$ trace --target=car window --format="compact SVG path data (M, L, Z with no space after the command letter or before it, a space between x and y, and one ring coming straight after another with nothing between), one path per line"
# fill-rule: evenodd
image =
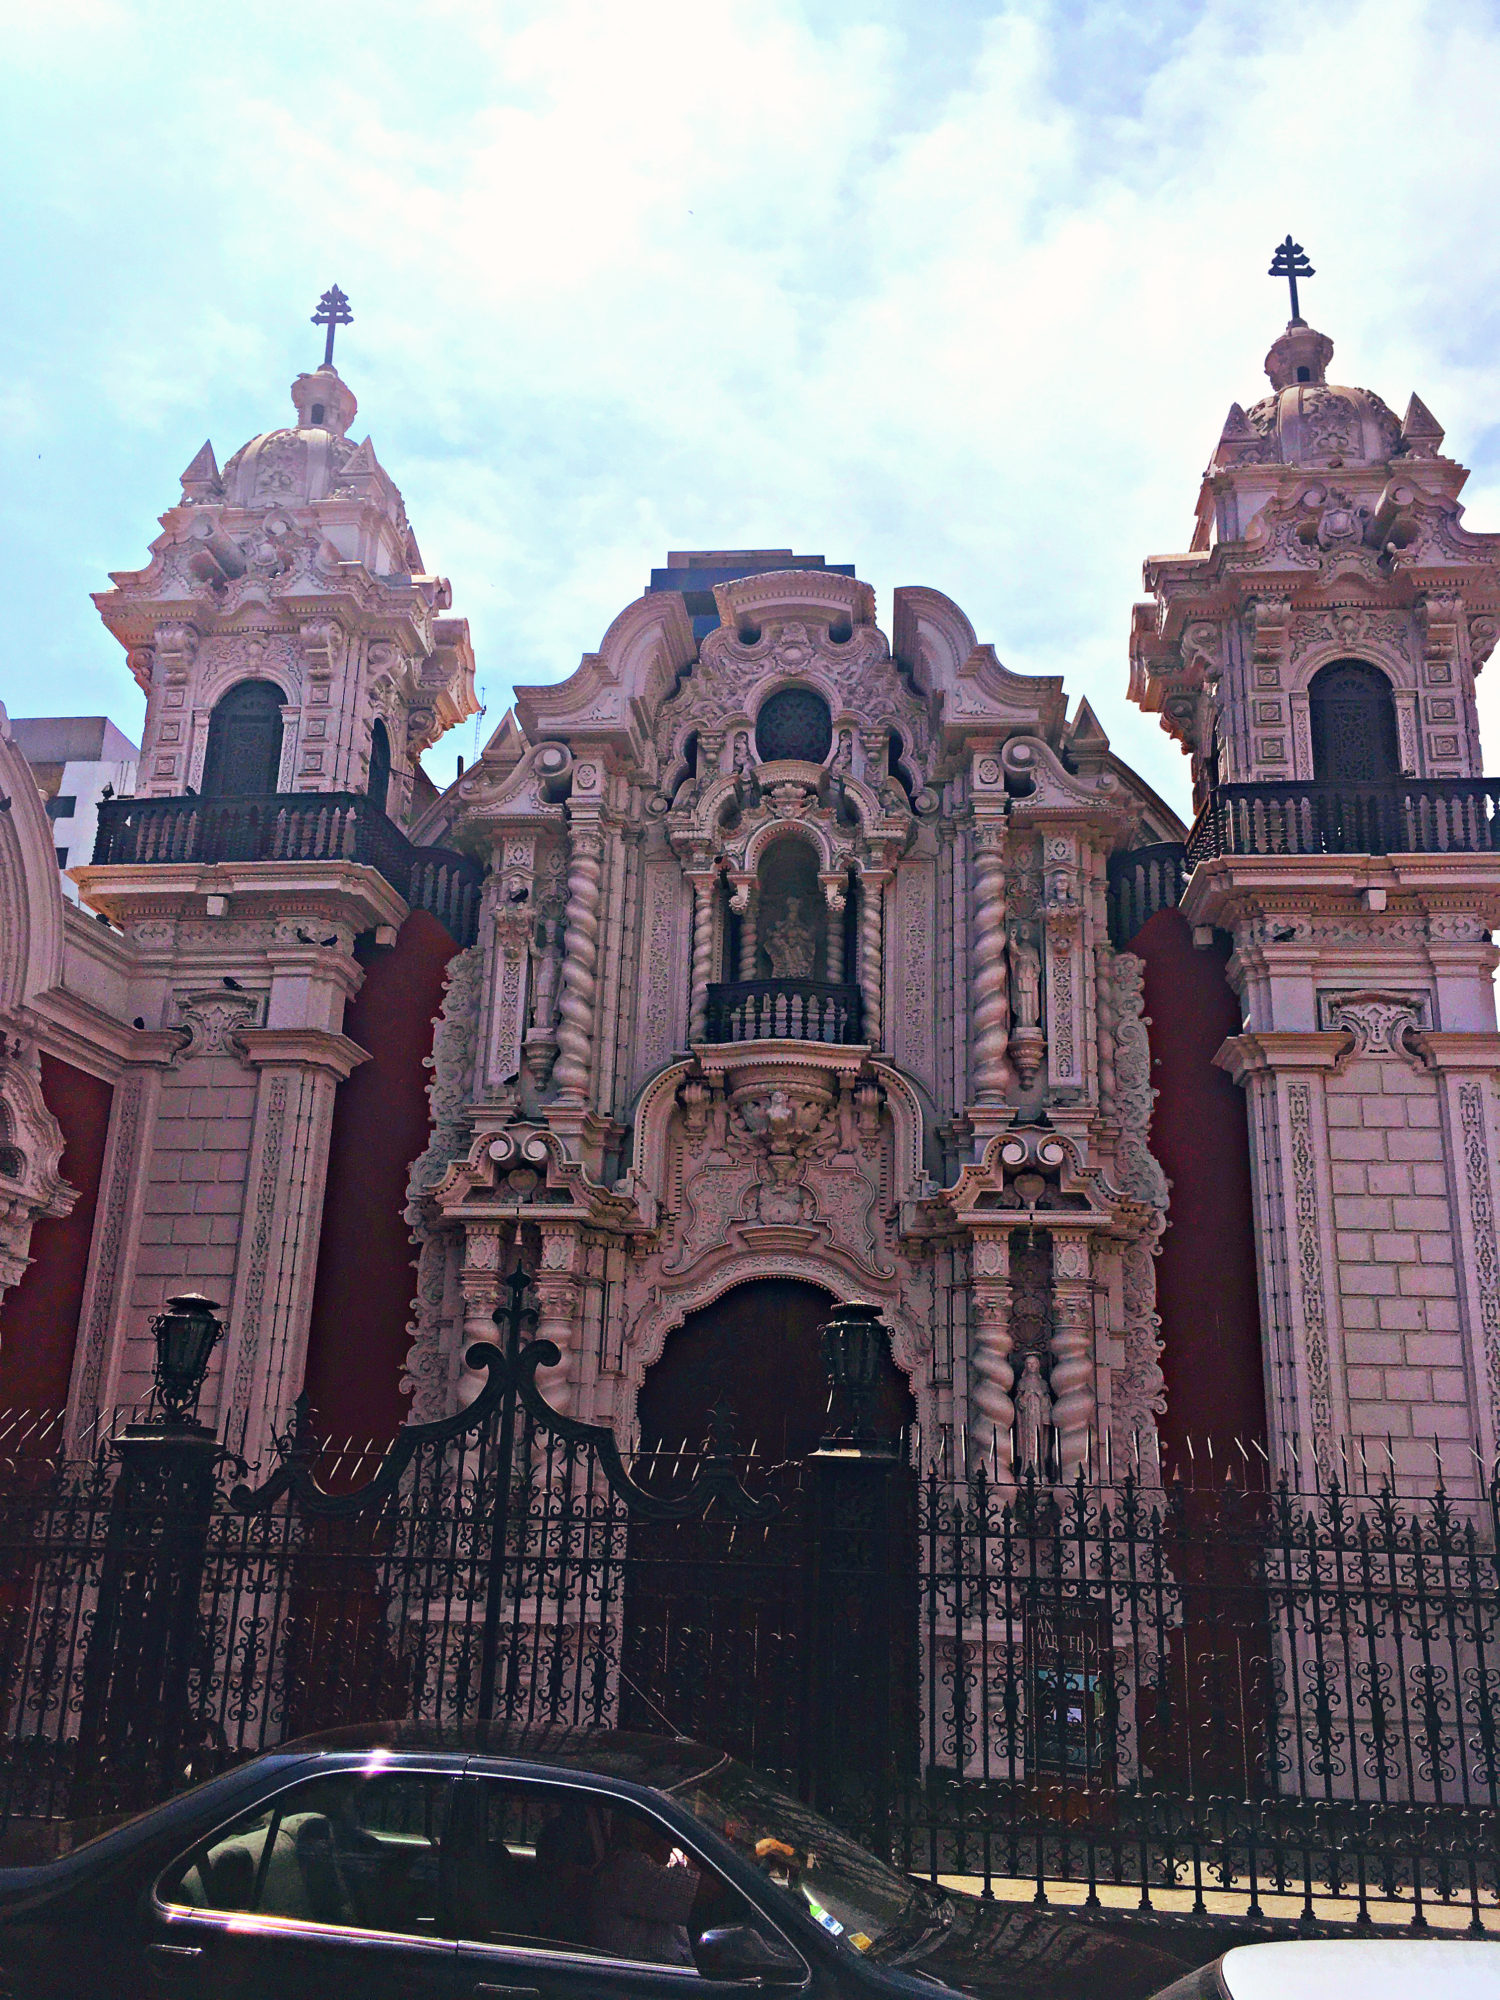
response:
M431 1774L348 1772L316 1778L292 1788L218 1832L169 1870L157 1890L162 1903L199 1910L255 1914L414 1936L446 1935L442 1858L457 1778Z
M474 1809L458 1842L451 1871L456 1927L461 1938L487 1944L528 1944L663 1965L692 1966L698 1941L706 1929L741 1924L766 1932L765 1921L738 1889L700 1859L679 1847L669 1827L633 1805L577 1787L482 1778L477 1784Z

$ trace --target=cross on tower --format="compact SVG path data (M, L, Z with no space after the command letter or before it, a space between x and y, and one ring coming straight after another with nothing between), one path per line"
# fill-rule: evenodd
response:
M1276 247L1268 275L1287 278L1290 290L1291 320L1295 323L1301 320L1297 286L1298 278L1316 275L1302 247L1289 234Z
M333 365L335 331L338 326L353 323L347 297L335 283L323 294L311 319L311 324L327 326L327 333L323 366L331 369Z

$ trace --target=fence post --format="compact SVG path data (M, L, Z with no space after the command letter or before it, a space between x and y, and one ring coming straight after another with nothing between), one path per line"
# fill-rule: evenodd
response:
M130 1425L113 1444L120 1468L113 1492L94 1623L85 1669L72 1809L74 1816L153 1804L180 1784L196 1740L190 1684L201 1653L200 1593L220 1450L214 1434L194 1423Z
M855 1301L838 1309L822 1331L823 1353L837 1404L846 1398L853 1421L843 1431L834 1426L808 1461L809 1595L805 1776L810 1801L818 1810L853 1828L879 1853L889 1853L892 1799L898 1779L906 1773L915 1739L916 1534L911 1477L893 1444L874 1437L865 1419L865 1407L887 1338L873 1305Z

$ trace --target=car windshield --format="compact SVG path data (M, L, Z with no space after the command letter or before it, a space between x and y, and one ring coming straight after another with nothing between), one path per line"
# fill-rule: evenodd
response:
M913 1881L887 1865L807 1807L740 1764L728 1758L712 1771L671 1788L671 1793L702 1822L725 1839L832 1934L864 1953L891 1936L922 1897Z

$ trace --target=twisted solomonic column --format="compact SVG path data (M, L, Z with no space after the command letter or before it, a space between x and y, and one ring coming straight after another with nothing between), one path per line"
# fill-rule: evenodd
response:
M1014 1372L1009 1358L1013 1342L1011 1326L1012 1290L1008 1274L1008 1236L1000 1234L978 1240L974 1247L971 1311L969 1444L971 1465L982 1464L1000 1486L1013 1484L1015 1413L1013 1400Z
M880 1047L882 1033L883 951L883 910L886 875L883 871L865 870L860 874L860 960L864 1023L863 1040L874 1049Z
M717 877L711 873L696 873L691 877L694 899L690 1000L689 1045L705 1040L707 1023L707 990L712 978L714 931L714 897Z
M758 886L753 883L744 883L736 890L731 906L741 918L737 978L742 982L752 981L757 977L758 923Z
M568 899L565 921L565 952L557 1034L559 1053L552 1071L561 1102L586 1104L591 1074L597 991L597 963L602 871L603 835L596 825L582 825L571 830L568 872Z
M1006 958L1006 824L981 821L974 827L974 924L971 950L972 974L973 1072L976 1103L987 1105L1002 1104L1013 1075L1007 1057L1010 1023L1009 991Z
M1058 1438L1059 1483L1066 1487L1074 1482L1089 1456L1089 1439L1096 1425L1092 1287L1090 1280L1090 1247L1088 1235L1054 1230L1050 1386L1053 1399L1052 1419Z

